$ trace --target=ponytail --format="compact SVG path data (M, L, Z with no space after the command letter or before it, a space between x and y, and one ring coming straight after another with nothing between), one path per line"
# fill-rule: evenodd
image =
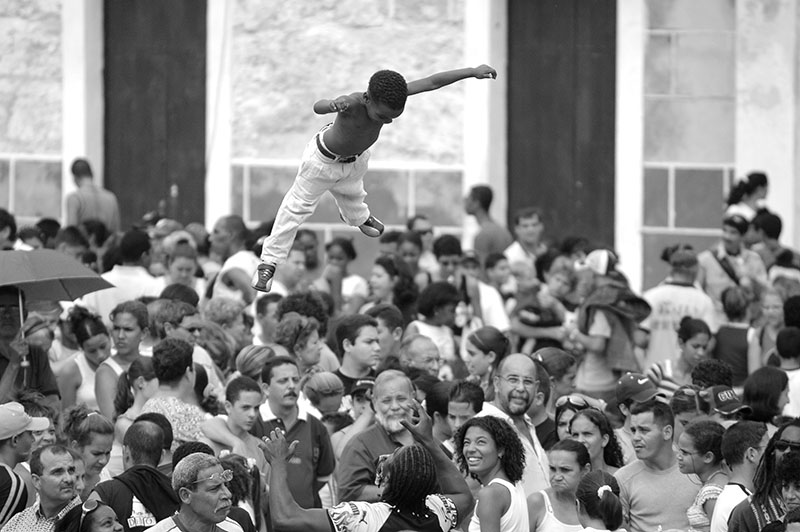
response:
M114 406L114 416L115 420L120 415L128 410L133 405L134 399L133 393L128 371L123 371L118 378L116 394L113 402Z
M615 478L605 471L591 471L582 478L576 491L576 498L580 502L582 510L591 518L601 520L608 530L617 530L623 523L623 508L619 496L619 486Z

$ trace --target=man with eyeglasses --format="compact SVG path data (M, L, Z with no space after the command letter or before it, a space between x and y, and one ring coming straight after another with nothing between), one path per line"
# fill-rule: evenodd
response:
M232 506L231 492L227 484L234 479L232 470L224 470L217 458L203 453L194 453L185 457L176 465L172 478L172 487L180 499L180 508L177 513L160 521L145 532L242 532L241 526L227 516Z
M532 359L522 354L510 354L500 362L493 380L495 395L494 401L485 403L475 417L491 415L506 420L514 428L521 440L525 451L525 468L522 479L524 490L527 496L549 487L549 462L546 454L537 437L536 428L527 413L534 401L540 384L535 365Z
M733 509L741 502L751 495L753 490L753 480L760 461L769 440L769 436L766 424L753 421L741 421L729 427L723 435L721 446L722 455L731 472L729 476L729 480L718 497L715 505L710 527L710 532L728 532L728 520Z
M2 532L53 532L57 521L75 507L81 505L81 499L75 492L75 466L72 456L67 448L61 445L55 444L42 447L34 451L31 456L30 465L33 484L38 494L37 502L12 518L2 529Z

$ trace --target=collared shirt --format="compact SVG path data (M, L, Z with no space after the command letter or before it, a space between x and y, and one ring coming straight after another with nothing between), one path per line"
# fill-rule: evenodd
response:
M388 434L384 428L378 423L373 423L373 425L352 437L343 450L337 466L336 478L338 487L338 502L353 501L358 500L365 486L374 485L378 459L383 455L390 454L403 445Z
M2 532L53 532L55 528L55 523L63 517L73 508L82 504L79 495L74 498L60 511L54 516L49 518L44 516L41 510L41 504L38 496L34 504L15 516L2 528Z
M538 439L535 426L528 415L524 415L524 420L528 430L528 434L520 434L515 423L510 416L491 403L485 402L481 410L476 416L493 416L503 419L509 423L518 434L525 450L525 467L522 480L523 486L526 496L550 487L549 476L549 461L545 452Z
M250 433L259 438L278 428L284 431L287 441L297 440L299 442L288 465L288 480L290 491L299 505L304 508L321 508L321 501L319 495L320 482L327 482L335 467L335 459L333 449L327 429L318 419L299 408L297 420L292 426L287 428L282 420L271 411L267 401L260 406L261 422L254 425Z

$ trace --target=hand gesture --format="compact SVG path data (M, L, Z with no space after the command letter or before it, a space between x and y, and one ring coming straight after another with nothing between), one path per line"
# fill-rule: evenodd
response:
M293 456L295 449L299 442L296 440L288 444L282 430L277 429L270 432L270 435L262 438L262 443L258 445L261 447L268 462L271 464L278 462L288 463L289 459Z
M406 406L405 410L410 413L418 415L417 422L402 420L401 424L409 431L416 441L428 447L435 445L432 433L432 422L430 417L427 413L416 400L412 400L411 406Z
M496 79L497 73L495 69L487 65L483 64L475 68L475 73L474 77L478 79Z
M12 364L19 364L24 366L27 361L27 357L29 354L29 349L27 341L22 336L21 328L15 337L8 345L7 356Z

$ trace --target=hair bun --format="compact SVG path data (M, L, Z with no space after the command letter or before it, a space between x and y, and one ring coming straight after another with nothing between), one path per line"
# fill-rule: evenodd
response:
M597 493L598 499L602 499L603 498L603 494L607 492L613 493L612 489L609 485L605 484L607 485L603 485L598 488Z

